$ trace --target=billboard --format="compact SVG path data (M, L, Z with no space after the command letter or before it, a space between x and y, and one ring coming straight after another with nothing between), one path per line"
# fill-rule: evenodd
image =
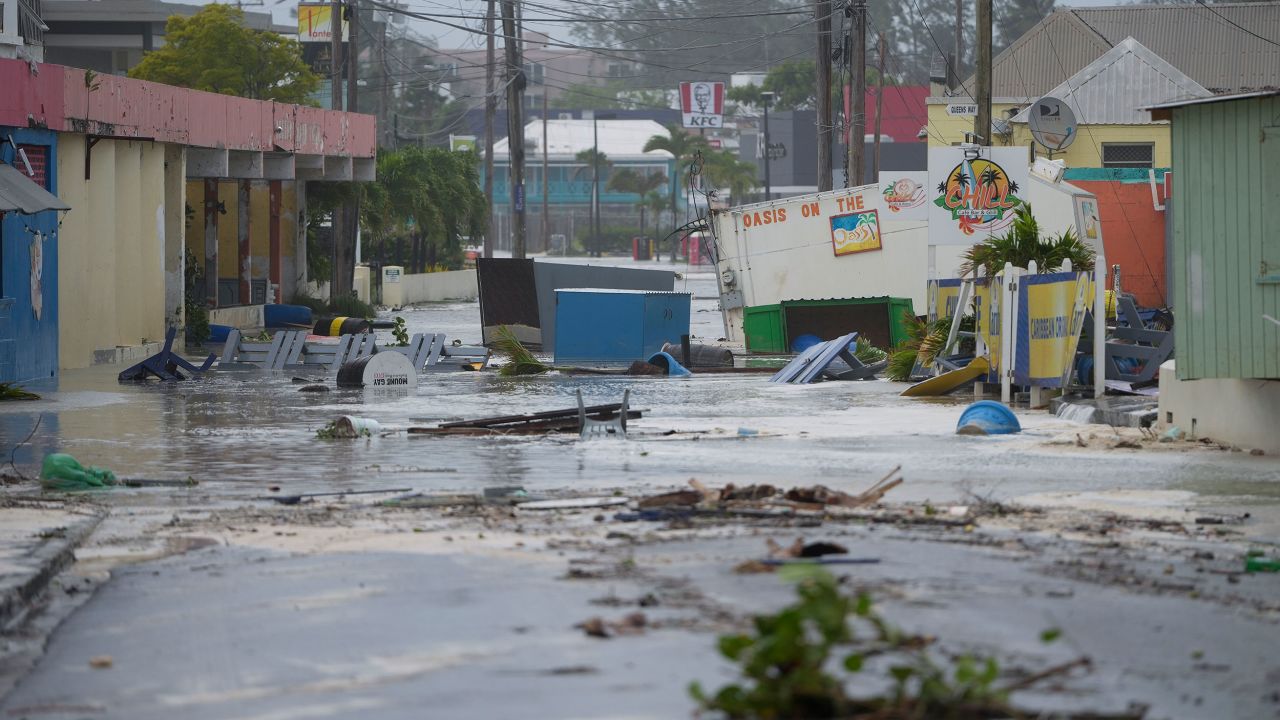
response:
M929 181L926 189L928 202L929 242L934 245L968 245L980 242L990 235L1003 233L1012 224L1016 208L1023 204L1029 178L1028 149L1024 147L974 147L952 146L930 148L928 152Z
M333 24L332 3L299 3L298 8L298 41L304 43L328 43L332 42ZM349 24L342 22L342 42L349 41Z
M680 97L683 128L723 128L724 82L698 82L680 82Z

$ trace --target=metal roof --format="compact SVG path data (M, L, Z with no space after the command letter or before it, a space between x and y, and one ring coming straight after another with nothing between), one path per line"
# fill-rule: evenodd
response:
M1269 90L1232 94L1210 96L1210 97L1171 101L1143 107L1142 110L1150 112L1152 119L1158 121L1167 121L1172 119L1172 110L1177 108L1195 105L1280 96L1280 89Z
M547 120L547 142L549 155L573 158L580 152L593 149L594 136L598 133L598 147L601 154L612 160L627 160L632 161L649 160L664 162L672 158L672 154L664 150L643 151L644 146L654 136L669 136L668 130L654 120L612 119L600 119L594 123L589 119ZM541 154L542 121L527 122L524 133L531 153ZM494 145L494 157L506 160L509 153L508 139L504 138Z
M35 183L12 166L5 163L0 163L0 212L15 212L31 214L47 210L71 210L70 206Z
M1280 87L1280 2L1191 4L1135 5L1089 8L1058 8L997 56L993 63L993 96L1032 99L1040 97L1130 36L1211 92L1218 93ZM975 89L973 76L964 83L968 90Z
M1167 100L1201 98L1213 94L1130 36L1065 81L1045 94L1062 100L1073 112L1078 123L1124 125L1149 124L1155 122L1148 113L1139 109L1143 105ZM1014 123L1027 123L1032 105L1012 118Z
M1193 105L1214 103L1264 97L1270 97L1280 95L1280 89L1269 90L1223 95L1217 95L1206 97L1168 101L1142 107L1143 111L1174 108Z
M184 2L166 2L162 0L43 0L40 9L41 19L48 23L84 22L103 23L156 23L162 25L173 15L192 16L201 9L201 5ZM249 28L293 34L297 31L296 25L274 23L272 13L244 10L245 22ZM51 32L57 34L59 29L51 26Z

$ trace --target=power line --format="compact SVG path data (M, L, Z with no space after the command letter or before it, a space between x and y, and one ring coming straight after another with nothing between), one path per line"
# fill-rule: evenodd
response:
M1141 244L1138 240L1139 235L1128 215L1122 209L1121 214L1129 228L1131 235L1135 240L1133 244L1137 248L1150 277L1154 280L1156 276ZM1067 74L1064 63L1054 44L1051 34L1046 33L1046 38L1060 70L1066 77L1064 82L1074 102L1075 90L1070 83L1071 76ZM1098 154L1101 161L1102 155L1102 147L1098 142L1079 105L1076 103L1079 114L1077 118L1077 125L1085 131ZM1118 190L1113 183L1108 183L1118 205L1122 202ZM1161 293L1162 300L1167 304L1167 293Z

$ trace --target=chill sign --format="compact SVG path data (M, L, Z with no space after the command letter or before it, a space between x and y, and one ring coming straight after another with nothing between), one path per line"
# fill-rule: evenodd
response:
M721 128L723 124L724 82L700 82L680 82L680 92L682 119L682 125L686 128Z

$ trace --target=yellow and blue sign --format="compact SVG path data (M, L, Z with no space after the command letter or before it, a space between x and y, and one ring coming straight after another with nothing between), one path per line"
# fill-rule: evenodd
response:
M1069 378L1086 312L1093 296L1091 276L1086 272L1066 272L1023 276L1019 282L1019 308L1016 332L1016 358L1013 380L1016 384L1055 388L1064 387L1064 378Z

